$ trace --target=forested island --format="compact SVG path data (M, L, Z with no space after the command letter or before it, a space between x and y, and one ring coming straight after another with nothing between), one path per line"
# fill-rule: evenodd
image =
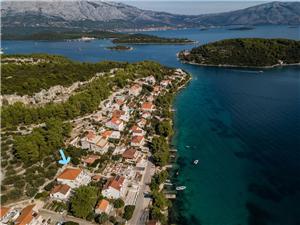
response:
M133 48L128 46L120 45L115 45L117 46L112 46L105 48L109 50L124 51L128 51L133 50Z
M4 40L38 40L50 41L69 40L79 40L83 37L88 38L102 39L107 38L117 38L123 36L124 36L124 34L116 32L104 31L100 31L94 30L90 31L68 30L56 31L50 30L47 30L43 31L35 32L13 33L3 33L2 38Z
M240 67L262 67L266 68L271 67L285 65L299 65L300 61L300 41L285 39L272 39L250 38L239 38L235 39L229 39L207 44L194 48L190 51L181 51L178 55L179 59L186 63L208 66L217 66Z
M122 43L141 44L189 44L194 43L194 41L184 38L170 38L160 37L152 35L144 34L130 34L119 37L113 40L113 43Z

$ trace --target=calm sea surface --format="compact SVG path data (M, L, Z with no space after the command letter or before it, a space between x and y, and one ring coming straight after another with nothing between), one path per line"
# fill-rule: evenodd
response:
M2 41L5 53L47 53L64 55L75 60L94 62L104 60L128 61L155 60L169 66L180 67L191 73L193 78L189 85L178 94L174 106L176 110L174 143L178 151L178 160L179 176L174 178L175 184L188 186L186 190L180 193L174 204L173 220L179 224L198 225L300 225L300 68L295 67L277 68L262 71L214 68L206 68L189 65L184 65L177 61L175 54L180 50L193 47L193 45L132 45L135 50L128 52L117 52L105 50L105 47L112 45L110 40L97 40L90 42L45 42L23 41ZM203 31L197 29L151 32L149 33L170 37L186 37L197 41L201 44L227 38L240 37L277 37L299 39L299 29L285 26L261 26L253 30L243 31L230 31L222 28ZM191 164L194 159L200 160L198 165Z

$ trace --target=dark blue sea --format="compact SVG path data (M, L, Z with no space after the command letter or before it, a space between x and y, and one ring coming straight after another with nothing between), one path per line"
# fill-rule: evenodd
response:
M175 127L176 133L173 141L178 151L177 166L180 174L172 180L177 185L184 185L188 188L178 194L177 199L173 204L172 222L184 225L300 225L300 67L290 67L261 70L240 69L208 68L181 64L176 58L176 54L179 50L192 48L194 45L132 45L135 50L127 52L117 52L106 50L105 47L113 45L110 40L97 40L90 42L66 42L2 41L2 47L6 53L23 53L44 52L64 55L75 60L95 62L105 60L127 61L132 62L144 60L156 60L163 64L174 67L181 67L192 74L192 79L188 86L179 93L174 104L175 112ZM218 28L203 31L196 29L148 32L154 34L169 37L184 37L195 40L202 44L226 38L245 37L287 38L299 40L299 28L290 28L286 26L260 26L253 30L241 31ZM198 165L191 164L194 159L199 159Z

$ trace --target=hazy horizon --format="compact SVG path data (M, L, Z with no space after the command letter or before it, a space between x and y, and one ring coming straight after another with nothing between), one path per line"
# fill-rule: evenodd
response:
M120 2L137 7L141 9L147 10L160 11L177 14L194 15L213 13L226 12L245 8L265 3L272 1L248 1L244 2L240 1L156 1L144 1L128 0L126 1L120 1Z

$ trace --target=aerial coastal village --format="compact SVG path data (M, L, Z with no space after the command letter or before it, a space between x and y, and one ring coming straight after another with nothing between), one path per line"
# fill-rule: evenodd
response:
M60 167L54 179L45 184L47 191L39 190L40 198L35 198L1 207L1 224L31 225L46 224L60 224L69 221L80 224L96 224L80 216L76 217L68 213L68 207L77 198L82 198L82 193L88 198L92 198L91 190L100 193L100 197L94 198L93 213L96 217L96 222L103 224L117 224L110 221L116 221L120 224L136 224L143 214L152 207L153 203L151 196L153 177L160 177L169 166L164 164L160 164L156 158L156 162L151 147L153 139L160 139L159 135L153 131L152 120L162 123L172 124L171 118L160 113L163 106L157 104L157 99L174 89L177 91L184 86L190 78L188 74L180 69L176 69L172 75L167 75L161 81L157 81L154 76L150 76L138 79L121 89L116 90L106 99L100 103L99 109L91 114L72 120L72 130L64 145L70 147L75 151L82 151L74 164L76 152L71 154L71 162ZM154 190L162 196L163 182L168 178L164 175L162 180L155 184L160 186ZM161 224L158 219L144 218L144 224ZM160 209L162 214L167 214L167 208ZM162 138L169 143L169 134ZM165 109L169 114L172 110L170 107ZM109 73L114 74L115 69ZM161 129L169 129L162 126Z

